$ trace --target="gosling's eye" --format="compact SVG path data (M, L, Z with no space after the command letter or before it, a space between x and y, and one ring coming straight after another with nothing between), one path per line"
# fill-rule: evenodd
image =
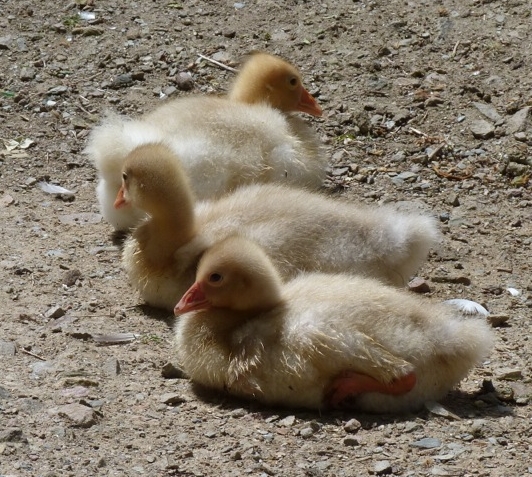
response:
M122 174L122 178L125 182L127 179L127 174L128 173L124 172Z
M209 279L208 279L210 283L218 283L222 281L223 280L223 276L221 274L217 273L212 273L209 277Z
M292 77L289 81L290 85L296 87L298 83L298 79L296 77Z

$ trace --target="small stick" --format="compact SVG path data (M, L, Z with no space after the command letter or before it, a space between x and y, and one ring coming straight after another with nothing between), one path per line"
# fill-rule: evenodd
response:
M38 359L43 361L47 361L46 359L29 351L24 348L21 348L22 352L27 354Z
M91 115L91 113L86 109L85 109L81 103L81 102L77 104L77 107L82 111L89 115Z
M448 172L440 170L434 163L433 168L434 170L438 176L454 180L465 180L471 177L473 173L470 171L465 171L464 174L454 174L450 171Z
M237 69L233 68L215 60L203 55L198 53L198 56L205 60L214 64L222 68L232 72L235 73L239 72L238 71Z
M419 130L412 127L409 127L409 130L419 135L424 137L428 137L429 136L425 133Z
M452 52L451 57L454 57L456 53L458 47L460 43L460 41L458 40L455 45Z

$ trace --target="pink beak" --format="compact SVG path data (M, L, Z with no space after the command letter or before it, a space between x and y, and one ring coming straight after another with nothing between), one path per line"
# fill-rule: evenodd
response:
M204 294L201 284L198 282L196 282L188 289L180 300L177 304L174 309L174 313L176 316L187 312L195 310L208 308L210 305Z
M114 207L115 209L119 209L125 207L127 204L124 193L124 186L122 185L118 193L114 203Z
M311 115L319 117L322 116L322 110L315 99L307 90L303 88L300 99L296 107L297 110Z

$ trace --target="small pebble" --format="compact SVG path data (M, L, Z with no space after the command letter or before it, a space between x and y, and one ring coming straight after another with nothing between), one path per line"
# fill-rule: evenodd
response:
M376 475L387 475L391 474L393 470L390 461L386 460L381 460L383 461L379 461L375 462L374 467L374 471Z
M344 446L348 446L351 447L360 445L360 442L358 438L350 436L346 437L345 437L342 442L343 442Z
M431 292L429 284L423 279L419 277L415 277L408 283L408 287L410 291L417 293L427 293Z
M292 427L294 424L296 419L295 416L291 415L281 419L278 423L278 425L282 427Z
M65 310L61 308L63 307L58 306L54 306L46 311L44 314L46 318L53 318L55 319L60 318L66 314Z
M442 444L440 440L436 438L432 438L428 437L411 443L411 446L426 449L430 449L440 447Z
M166 379L186 379L186 375L183 370L182 370L170 362L166 362L163 366L161 370L161 375Z
M478 139L487 139L491 138L494 134L495 130L495 126L492 124L484 120L479 120L472 123L471 122L470 129L474 137Z
M305 439L313 436L315 432L311 427L306 427L302 429L301 429L299 433L299 435Z
M176 76L175 81L177 88L182 91L189 91L193 89L194 87L194 81L191 74L189 73L184 72L180 73Z
M185 402L184 398L179 395L180 394L174 393L166 393L162 395L161 395L159 399L162 403L169 405L174 405L179 404Z
M16 352L16 346L14 342L0 340L0 356L15 356Z
M92 426L96 423L96 419L97 415L95 410L87 406L81 405L82 404L73 403L58 407L58 416L65 417L71 422L72 426L77 427L87 428Z
M355 433L359 430L360 430L362 426L360 422L356 419L353 418L344 424L344 430L349 433Z

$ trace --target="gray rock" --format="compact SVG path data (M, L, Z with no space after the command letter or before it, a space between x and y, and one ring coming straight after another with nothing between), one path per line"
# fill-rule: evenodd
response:
M498 368L500 369L496 370L495 375L498 379L505 380L513 381L515 380L519 380L523 378L522 371L521 369L517 368Z
M356 433L362 426L360 422L356 419L353 418L344 424L344 430L349 433Z
M109 86L109 87L113 89L117 89L131 86L132 85L134 81L131 74L130 73L126 73L118 76L117 76Z
M162 91L166 96L170 96L176 92L177 90L177 88L173 86L167 86L169 87L165 87Z
M406 154L405 151L398 151L398 152L394 154L391 158L392 161L395 162L404 162L406 158Z
M114 358L110 358L104 363L103 367L103 371L106 375L111 377L115 377L119 375L121 371L120 363L118 359Z
M14 342L0 340L0 355L7 356L14 356L16 353L16 346Z
M0 387L0 400L6 400L11 398L11 395L9 391L1 386Z
M34 69L32 68L27 67L23 67L20 72L19 78L23 81L30 81L34 79L36 74Z
M444 418L459 420L460 418L456 414L452 413L445 408L440 404L434 401L428 401L424 405L427 410L433 414L442 417L446 417Z
M490 314L487 318L488 322L494 327L498 327L503 325L505 323L511 318L508 314Z
M440 447L443 443L439 440L440 439L427 437L414 442L410 444L412 447L416 447L426 449L430 449Z
M491 106L484 103L476 102L472 102L473 106L484 116L493 122L497 124L502 122L503 120L502 116L496 111L494 107Z
M449 226L454 227L461 227L472 228L472 225L467 218L468 217L460 216L453 216L449 218L448 222Z
M63 389L61 393L62 396L70 397L78 399L83 398L89 396L90 392L89 388L82 386L75 386L67 389Z
M415 277L408 283L408 287L410 291L412 291L416 293L429 293L430 291L430 287L428 283L423 279L419 277Z
M423 429L423 426L418 422L408 422L405 426L405 432L408 433L415 432L419 431Z
M295 416L291 415L281 419L278 423L278 425L284 427L290 427L294 425L296 418L295 420Z
M98 36L103 34L104 33L104 29L96 26L88 26L86 27L77 27L72 29L72 34L75 35L79 35L87 37L90 36Z
M512 176L517 176L525 174L528 170L528 166L526 165L511 161L508 164L505 171L507 175Z
M409 171L405 171L391 178L392 182L397 186L403 185L405 181L411 183L416 181L418 177L418 174Z
M345 174L349 171L349 168L347 167L335 167L334 169L333 167L332 174L334 176L341 176Z
M74 403L74 404L63 405L58 408L58 415L66 418L71 422L72 426L77 427L87 428L93 426L97 421L97 415L96 411L89 407L79 404Z
M166 393L162 395L161 395L159 399L162 403L173 406L174 405L183 403L185 400L183 397L176 393Z
M478 139L488 139L493 137L495 130L495 126L492 124L484 120L479 120L472 123L471 122L470 129L474 137Z
M143 37L142 32L140 29L136 28L132 28L132 29L127 31L126 36L127 39L129 40L133 40L138 39Z
M17 428L8 428L0 431L0 442L21 442L26 443L27 441L26 437L24 437L21 429Z
M436 158L440 155L443 150L445 146L446 145L442 143L437 145L428 147L425 151L427 155L428 160L430 161Z
M348 436L344 438L342 442L343 442L344 446L349 446L351 447L360 445L360 442L358 438L352 436Z
M5 37L0 37L0 50L7 50L9 49L12 42L12 40L11 36L3 36Z
M183 370L179 368L172 363L168 362L163 365L161 371L161 375L166 379L186 379L187 377Z
M460 206L459 196L457 193L451 192L445 199L445 203L454 207L456 207Z
M55 319L49 323L48 323L47 327L53 332L61 332L65 329L71 324L76 322L80 318L68 315L66 315L58 319Z
M47 91L47 94L50 95L61 95L67 93L69 89L67 86L61 86L63 85L54 87Z
M300 436L305 439L313 436L315 432L311 427L306 427L302 429L301 429L299 433Z
M16 44L18 51L23 52L27 52L28 50L26 38L22 37L20 37L16 39Z
M445 283L462 284L467 286L471 284L471 279L465 276L457 275L452 275L450 276L433 276L432 275L431 280L436 283Z
M425 107L434 107L444 103L444 99L438 96L433 96L429 98L424 102Z
M82 274L80 270L76 269L71 269L73 270L68 270L65 274L63 278L63 284L64 284L69 287L74 286L78 280L82 278Z
M531 401L532 397L532 386L528 383L514 382L510 384L510 386L513 392L513 395L516 403L522 405L527 405Z
M404 172L399 173L397 177L401 178L404 181L410 182L414 182L418 177L419 175L416 173L409 171L404 171Z
M66 313L60 306L54 306L47 310L44 314L46 318L53 318L55 319L63 317Z
M54 364L50 361L41 361L34 363L32 366L32 370L31 377L34 379L38 379L44 376L48 373L52 371L54 368Z
M489 423L487 420L483 419L475 419L471 425L470 430L471 434L476 437L484 437L484 436L489 429Z
M230 54L226 51L224 50L223 50L215 52L212 56L212 59L219 62L226 64L231 62L231 58Z
M507 126L506 131L507 135L511 135L518 132L524 131L526 126L526 121L531 107L528 106L518 111L509 118L507 122Z
M375 462L374 467L374 471L376 475L387 475L391 474L393 470L390 461L386 460L383 460Z
M231 411L230 416L237 419L241 418L247 415L248 413L245 409L241 408L238 408Z

